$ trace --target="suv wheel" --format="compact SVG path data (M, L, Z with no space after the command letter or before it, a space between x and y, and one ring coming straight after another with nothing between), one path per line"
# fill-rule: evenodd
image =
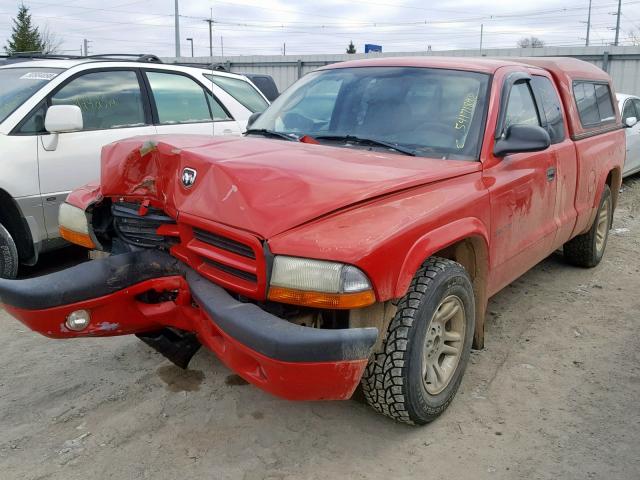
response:
M17 276L19 259L16 246L14 241L10 234L3 225L0 224L0 278L7 278L12 279Z
M568 262L574 265L587 268L594 267L599 264L604 254L612 221L613 211L613 203L609 186L605 185L603 191L598 210L592 226L589 231L572 239L563 246L563 253Z
M415 275L408 292L399 302L396 314L390 325L380 353L375 354L370 360L362 380L363 389L368 403L379 412L401 422L412 424L425 424L435 419L446 409L456 394L469 359L475 322L475 305L472 285L466 270L459 264L451 260L434 257L426 261Z

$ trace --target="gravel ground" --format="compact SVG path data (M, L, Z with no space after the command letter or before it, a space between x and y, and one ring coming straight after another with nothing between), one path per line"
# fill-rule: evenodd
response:
M597 269L583 270L567 266L556 253L490 300L486 348L475 353L455 402L439 420L423 428L407 427L377 415L364 404L360 396L345 402L290 403L272 397L239 380L210 353L202 348L187 371L181 371L133 337L55 341L33 334L0 309L0 479L219 479L315 479L336 478L359 479L449 478L468 479L640 479L640 345L638 275L640 264L640 178L625 182L605 260ZM47 269L64 260L57 254L49 258Z

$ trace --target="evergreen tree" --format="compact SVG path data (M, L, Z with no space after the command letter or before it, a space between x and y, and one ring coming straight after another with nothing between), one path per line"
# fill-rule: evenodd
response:
M351 40L346 51L347 54L354 54L356 53L356 49L352 41Z
M6 54L11 54L21 52L43 52L44 46L38 27L33 25L31 19L31 15L28 8L23 4L21 4L17 17L13 19L12 35L5 47Z

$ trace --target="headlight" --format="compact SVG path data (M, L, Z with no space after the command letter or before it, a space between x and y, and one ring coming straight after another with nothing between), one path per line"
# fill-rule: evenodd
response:
M375 303L375 296L370 282L366 275L355 266L334 262L308 259L285 256L276 256L274 261L268 298L274 301L323 308L346 309L362 307Z
M96 248L95 244L92 239L89 232L89 224L85 211L68 203L62 203L59 209L59 230L62 237L72 243L77 244L90 249Z

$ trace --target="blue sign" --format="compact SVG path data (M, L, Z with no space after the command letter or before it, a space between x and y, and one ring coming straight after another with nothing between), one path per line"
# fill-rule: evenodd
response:
M365 44L365 53L376 52L382 52L382 47L381 45L369 44Z

